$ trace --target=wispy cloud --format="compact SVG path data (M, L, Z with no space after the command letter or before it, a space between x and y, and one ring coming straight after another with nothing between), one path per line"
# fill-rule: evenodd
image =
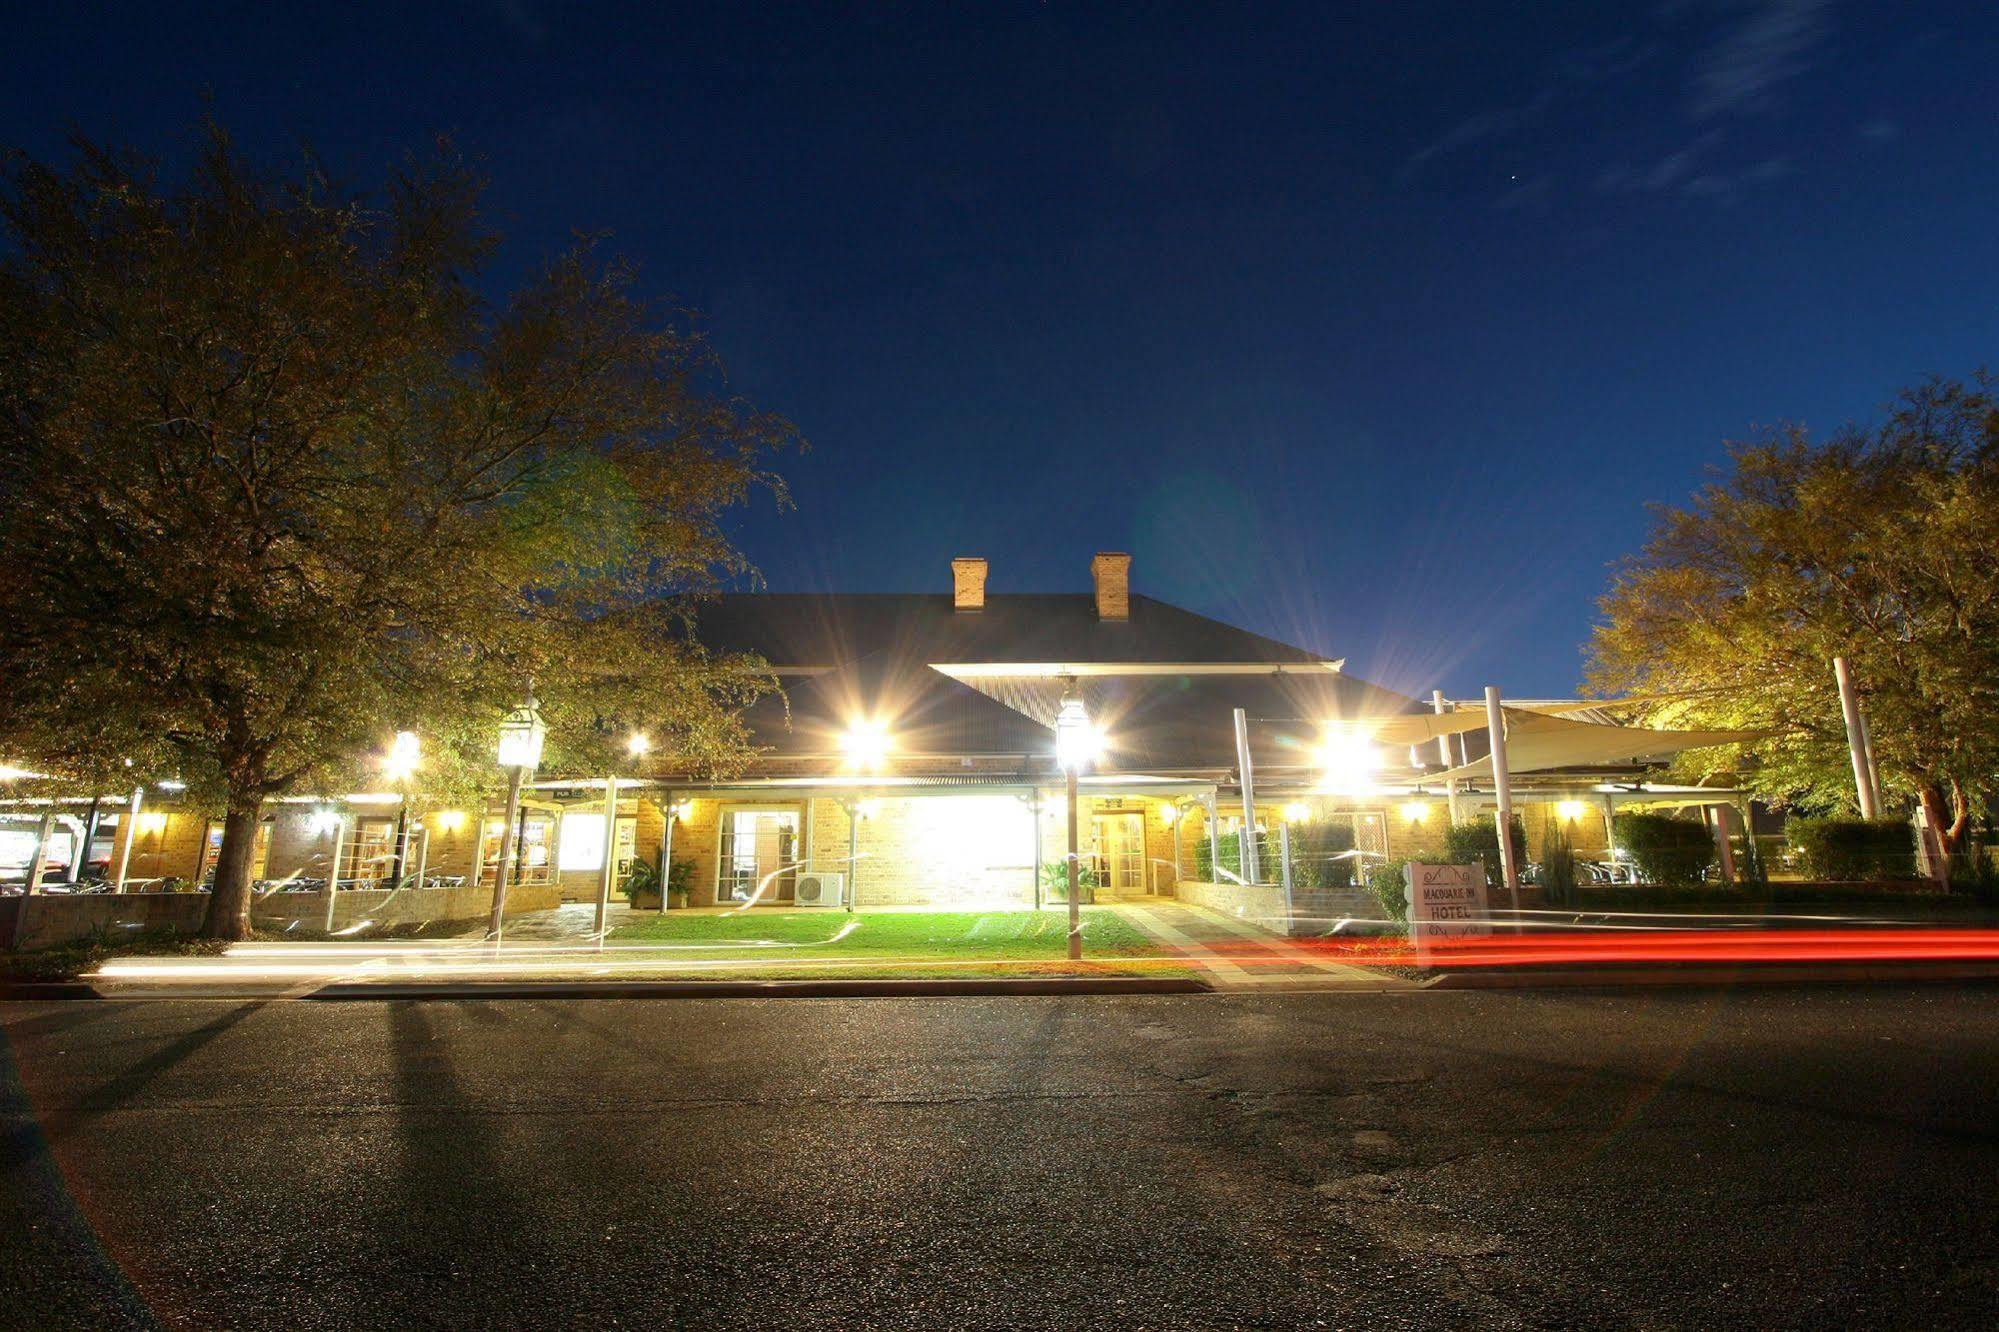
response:
M1553 88L1545 88L1526 104L1518 107L1501 107L1484 110L1462 120L1409 156L1397 172L1397 183L1408 183L1431 161L1464 148L1505 136L1540 119L1554 98Z
M1830 0L1757 0L1739 20L1729 25L1695 62L1689 93L1689 108L1693 118L1704 119L1762 109L1770 105L1778 86L1805 72L1830 27Z

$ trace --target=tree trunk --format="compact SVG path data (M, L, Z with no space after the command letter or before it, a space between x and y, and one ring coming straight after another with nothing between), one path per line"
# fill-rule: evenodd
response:
M204 937L213 939L242 940L250 937L249 909L251 892L251 878L261 801L254 797L232 796L224 820L223 834L216 861L213 886L202 932Z
M1953 798L1947 799L1944 791L1933 783L1926 783L1920 788L1919 797L1926 822L1936 833L1945 853L1954 857L1958 852L1969 823L1969 807L1962 801L1960 793L1953 791Z

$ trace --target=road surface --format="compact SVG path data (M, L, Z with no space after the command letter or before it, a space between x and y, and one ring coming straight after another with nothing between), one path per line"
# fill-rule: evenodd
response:
M1999 988L1932 986L1697 992L1549 992L1042 998L0 1004L0 1101L8 1142L0 1180L0 1324L31 1328L996 1327L1987 1327L1999 1325Z

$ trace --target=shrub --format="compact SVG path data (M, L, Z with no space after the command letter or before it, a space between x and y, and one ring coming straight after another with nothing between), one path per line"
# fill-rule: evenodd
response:
M1704 872L1714 857L1714 847L1706 825L1665 815L1632 812L1617 814L1613 822L1618 849L1630 857L1643 881L1672 886L1687 886L1701 883Z
M1408 912L1405 867L1408 862L1402 858L1369 866L1366 871L1367 886L1390 919L1406 927Z
M1221 867L1230 875L1247 878L1242 872L1241 833L1225 833L1211 839L1204 837L1197 842L1195 857L1197 878L1204 882L1227 882L1226 876L1216 875L1212 851L1219 849ZM1277 882L1281 876L1277 834L1267 833L1257 840L1261 873L1259 877L1264 882Z
M1740 840L1740 849L1736 858L1737 883L1746 888L1763 888L1769 885L1769 873L1758 843L1754 836L1745 835Z
M1573 905L1576 895L1575 855L1567 830L1551 826L1544 848L1540 879L1544 901L1553 905Z
M1492 816L1479 816L1456 823L1445 831L1444 846L1446 863L1459 864L1484 863L1488 886L1504 883L1503 867L1500 862L1496 819ZM1516 814L1511 821L1510 837L1516 865L1524 866L1526 859L1526 835L1523 821Z
M1042 864L1042 875L1045 900L1051 902L1068 902L1068 863L1065 858ZM1078 882L1085 895L1079 900L1090 901L1099 885L1098 877L1092 865L1085 863L1078 865Z
M1786 831L1804 873L1812 878L1840 881L1855 881L1911 877L1914 864L1914 834L1910 823L1897 819L1807 819L1791 819Z
M1999 904L1999 866L1983 846L1974 843L1968 845L1960 855L1952 859L1949 869L1949 889L1954 894L1967 894L1985 906Z
M627 873L621 887L633 909L657 909L659 905L658 868L653 861L642 858L634 861ZM691 887L696 864L690 859L676 857L671 864L668 886L670 894L684 898Z
M1355 849L1356 841L1352 824L1347 821L1321 820L1290 825L1290 842L1293 884L1297 887L1314 888L1354 884L1355 857L1338 858Z

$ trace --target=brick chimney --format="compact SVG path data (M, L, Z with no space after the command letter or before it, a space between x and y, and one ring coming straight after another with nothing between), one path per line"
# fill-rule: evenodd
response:
M1099 552L1093 557L1091 568L1094 582L1096 611L1099 619L1105 621L1124 621L1129 619L1129 572L1131 557L1123 553Z
M957 557L951 561L953 583L954 609L961 612L982 610L985 603L985 586L988 570L987 560L979 557Z

